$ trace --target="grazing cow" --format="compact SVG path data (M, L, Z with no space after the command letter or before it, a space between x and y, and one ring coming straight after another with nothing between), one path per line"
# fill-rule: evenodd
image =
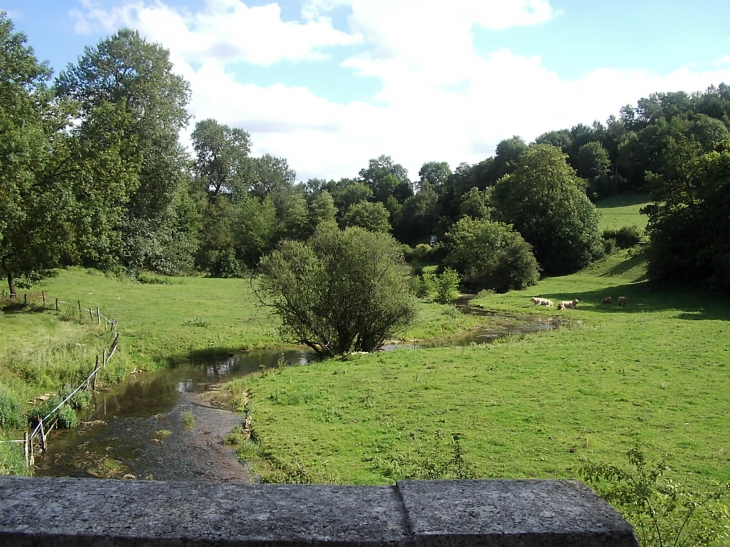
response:
M579 301L578 299L575 299L571 301L564 301L559 304L558 309L561 310L572 308L573 309L577 309L577 308Z
M624 296L619 296L618 301L618 306L622 308L626 308L628 304L628 298Z
M610 296L607 296L603 298L602 303L605 304L611 304L612 300Z
M531 298L531 299L534 305L538 305L551 307L553 306L553 302L551 300L543 298L535 297Z

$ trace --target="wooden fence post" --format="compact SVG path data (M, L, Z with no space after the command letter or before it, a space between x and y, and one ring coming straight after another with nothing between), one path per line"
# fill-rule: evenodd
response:
M78 305L80 320L82 317L82 312L81 307L80 300L77 301Z
M95 371L93 379L93 391L97 391L98 381L98 370L97 370L99 366L99 357L97 354L96 359Z
M45 291L42 291L42 295L43 305L44 309L46 306L46 298Z
M93 310L90 308L89 307L90 320L93 321Z
M104 347L103 352L102 366L105 367L107 362L106 355L106 350Z
M42 452L46 452L46 435L43 427L43 423L41 420L40 425L40 430L41 446L41 450Z
M96 309L97 317L97 324L99 325L101 322L101 317L98 305Z
M29 446L28 448L29 440L29 435L27 431L25 431L24 434L24 440L23 444L24 450L24 459L26 463L29 467Z
M27 293L25 293L24 296L24 305L27 305Z
M58 312L58 298L56 298L55 301L55 311Z

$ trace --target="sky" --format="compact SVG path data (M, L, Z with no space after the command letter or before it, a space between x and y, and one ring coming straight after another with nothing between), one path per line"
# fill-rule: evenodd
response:
M529 142L545 132L601 121L654 92L699 91L730 80L730 8L728 0L361 0L0 0L0 10L6 11L17 29L25 33L38 58L59 72L100 41L124 26L138 30L143 37L168 49L175 71L191 82L190 127L180 136L186 145L195 122L209 118L250 132L253 141L252 154L285 157L298 179L356 177L369 160L385 154L408 169L412 181L425 161L447 161L453 170L462 162L473 164L493 155L498 141L517 135Z

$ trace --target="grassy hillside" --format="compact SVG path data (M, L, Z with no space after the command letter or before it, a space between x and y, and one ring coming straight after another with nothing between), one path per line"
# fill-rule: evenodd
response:
M648 218L638 212L641 208L649 203L649 196L642 194L623 194L606 198L596 203L596 207L602 212L602 218L599 223L599 227L601 231L608 229L617 229L635 224L643 230L646 226Z
M562 315L571 325L557 331L511 339L488 346L395 351L272 371L234 384L240 404L248 404L258 444L243 444L246 457L264 457L270 463L259 468L273 480L308 480L381 485L404 477L457 476L467 463L470 477L574 477L576 467L589 460L625 463L625 452L639 442L651 459L668 458L675 474L700 484L730 480L730 405L726 388L730 374L730 302L716 296L684 291L666 292L651 289L643 280L644 259L624 250L575 275L544 280L530 290L483 297L473 302L488 309L515 314ZM536 309L528 299L535 294L558 300L579 298L579 310ZM615 305L618 295L628 296L630 305L624 311ZM611 295L615 302L609 306L599 303L604 295Z

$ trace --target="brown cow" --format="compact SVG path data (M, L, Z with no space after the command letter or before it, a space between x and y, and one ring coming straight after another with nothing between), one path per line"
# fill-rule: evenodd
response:
M618 301L618 306L622 308L626 308L628 304L628 298L624 296L619 296Z
M603 298L602 303L605 304L611 304L612 300L610 296L607 296Z

